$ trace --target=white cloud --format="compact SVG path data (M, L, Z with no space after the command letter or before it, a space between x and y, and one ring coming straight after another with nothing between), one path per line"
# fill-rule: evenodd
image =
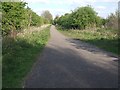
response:
M46 10L49 10L50 12L53 16L54 19L55 17L55 16L59 14L60 15L62 15L68 12L69 14L69 10L67 10L63 8L55 8L53 9L49 8L45 7L47 8L43 8L33 9L33 11L34 11L39 15L41 15L42 12Z
M34 11L38 14L39 14L39 15L43 12L41 11L48 10L52 13L54 17L58 14L61 15L67 13L71 12L69 11L72 10L73 10L78 7L83 6L90 5L94 8L97 13L98 11L98 14L106 16L105 15L107 14L105 14L107 10L108 10L109 12L108 13L110 12L111 9L109 9L109 11L108 8L106 5L105 7L106 3L112 3L110 2L115 3L116 3L117 6L117 2L120 0L23 0L26 1L29 5L29 3L38 3L42 4L41 3L43 4L41 5L45 7L35 6L37 4L34 4L34 6L30 5L33 7L34 7L33 10ZM98 3L100 2L105 2L105 4L104 6Z
M97 6L95 7L98 11L101 10L105 10L107 8L104 6Z

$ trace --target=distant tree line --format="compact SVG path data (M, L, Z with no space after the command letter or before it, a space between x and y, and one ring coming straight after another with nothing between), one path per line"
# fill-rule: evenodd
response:
M41 25L49 23L49 19L48 21L47 19L43 17L38 15L28 7L26 2L1 2L2 8L1 12L2 10L2 35L4 36L9 35L13 35L14 37L14 33L20 31L25 28L29 28L31 26L41 26Z
M53 24L56 24L66 29L79 29L94 28L98 27L102 28L100 27L109 28L107 27L112 28L117 28L117 22L118 18L117 15L117 11L115 15L113 14L112 14L106 19L103 18L97 15L97 13L89 4L88 6L82 7L80 7L76 9L70 13L66 13L66 14L59 17L60 16L56 16L54 20Z

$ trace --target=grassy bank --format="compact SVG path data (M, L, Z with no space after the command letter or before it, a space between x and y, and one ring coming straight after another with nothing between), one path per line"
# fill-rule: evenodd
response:
M22 83L25 77L32 67L33 63L35 62L37 57L42 51L44 47L47 42L50 35L50 26L47 26L49 27L42 29L44 30L39 30L39 28L38 27L35 31L33 30L29 32L30 31L26 31L20 34L19 33L17 37L15 38L17 39L9 38L11 37L7 38L4 38L3 41L3 53L2 51L3 55L2 65L3 70L2 77L3 85L2 83L3 88L10 88L8 87L13 88L22 87Z
M118 32L117 30L108 30L110 29L106 30L102 29L92 30L64 30L60 28L57 27L59 31L63 33L65 35L69 37L73 37L72 38L80 40L86 42L90 43L94 45L98 46L98 47L110 52L114 53L118 55L120 55L120 52L118 52L118 34L117 36Z

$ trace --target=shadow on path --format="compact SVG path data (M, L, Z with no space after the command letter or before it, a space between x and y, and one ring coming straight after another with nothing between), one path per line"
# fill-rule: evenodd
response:
M25 87L28 88L113 88L118 87L118 78L117 63L112 61L107 62L106 64L103 59L102 63L91 61L93 60L88 60L83 57L82 54L79 54L74 51L70 49L65 48L52 48L46 47L43 53L34 66L31 72L26 80ZM59 49L59 51L57 50ZM100 58L99 60L101 60Z

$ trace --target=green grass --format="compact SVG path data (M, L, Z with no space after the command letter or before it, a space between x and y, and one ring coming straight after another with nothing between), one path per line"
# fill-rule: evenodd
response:
M120 52L118 52L118 31L116 30L108 30L110 29L106 30L104 29L90 30L62 30L61 28L57 27L60 32L69 37L71 37L75 39L81 40L82 41L87 42L91 44L96 45L96 46L105 50L111 52L115 54L120 55Z
M20 34L15 38L17 39L10 38L10 37L8 38L4 38L3 41L3 50L2 55L3 53L2 67L3 71L2 76L2 87L5 88L17 88L22 87L22 84L25 78L25 77L27 74L31 69L33 64L37 59L38 56L42 51L50 36L50 26L46 28L45 29L31 32L27 31L29 33Z

